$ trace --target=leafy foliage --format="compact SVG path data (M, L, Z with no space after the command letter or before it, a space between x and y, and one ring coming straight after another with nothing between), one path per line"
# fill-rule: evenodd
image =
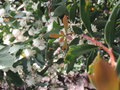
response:
M111 47L113 43L115 38L115 34L116 30L115 31L116 22L118 15L120 6L120 2L119 1L115 7L114 6L112 13L111 11L111 16L110 14L107 24L106 22L105 31L105 38L108 45L109 46Z
M7 90L12 89L12 85L16 90L22 87L26 90L36 90L42 87L47 87L46 89L56 89L56 87L61 88L68 89L70 88L66 86L63 80L63 86L59 85L57 82L61 75L69 74L69 72L74 72L89 71L89 66L93 65L94 61L98 51L100 51L101 56L107 60L99 60L95 66L96 68L92 68L94 73L100 73L101 76L99 77L102 81L105 72L107 76L114 77L113 73L117 73L119 77L119 66L120 62L119 58L120 54L120 36L119 38L120 30L120 1L116 0L112 1L108 0L97 0L99 1L91 0L2 0L0 3L0 82L3 88ZM116 71L111 70L111 65L114 66ZM3 87L5 83L6 86L7 84L7 88ZM99 81L96 78L95 82ZM103 71L103 66L105 68ZM106 71L110 70L108 73ZM107 64L109 63L112 65ZM109 80L112 81L112 79Z
M85 44L78 46L71 46L69 50L66 55L65 60L68 64L67 72L69 72L72 68L73 70L74 62L75 64L75 59L76 59L81 55L87 53L91 51L95 51L93 50L97 49L97 46Z
M91 35L93 35L92 29L91 28L90 15L89 7L90 3L89 5L90 1L88 0L80 0L80 12L81 18L85 26Z

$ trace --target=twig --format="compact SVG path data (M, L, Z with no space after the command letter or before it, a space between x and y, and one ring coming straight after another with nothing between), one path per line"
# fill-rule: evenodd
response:
M116 64L115 59L112 49L113 48L108 48L102 44L102 43L96 40L95 39L84 34L82 34L82 37L87 39L88 40L89 40L94 44L98 46L102 49L106 51L109 55L110 56L109 63L113 66L117 65Z
M1 18L12 19L23 19L21 18L12 17L8 16L10 17L3 17Z

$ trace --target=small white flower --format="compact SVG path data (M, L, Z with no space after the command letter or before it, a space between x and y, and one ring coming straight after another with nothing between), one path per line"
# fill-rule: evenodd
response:
M27 17L23 17L20 21L20 26L22 26L23 27L27 25L27 19L28 21Z
M7 67L4 66L0 65L0 69L3 69Z
M1 9L0 10L0 17L6 16L5 15L5 9L3 8Z
M46 46L43 44L42 44L38 47L40 50L44 50Z
M80 45L84 44L83 40L79 40L79 45Z
M33 3L32 7L34 11L36 11L38 6L39 2L37 3Z
M31 13L33 12L30 12L26 11L26 15L27 17L33 14Z
M42 19L43 22L47 22L45 15L44 16L43 14Z
M10 2L14 2L16 0L9 0Z
M35 50L27 49L26 49L23 51L26 57L28 57L32 56L36 53Z
M98 0L97 4L100 4L101 0Z
M50 32L51 31L53 27L53 23L50 23L47 27L47 32Z
M12 34L16 39L15 38L14 43L21 42L22 42L28 39L29 38L23 35L25 31L24 30L20 31L19 29L14 29L10 31L12 32Z
M91 24L91 27L93 32L97 32L97 29L95 25Z
M12 11L16 11L16 9L15 8L10 6L10 10Z
M21 33L19 29L13 29L12 33L14 37L18 37Z
M40 40L39 42L40 39L38 37L37 39L33 39L33 46L34 46L38 47L40 44Z
M27 64L27 70L30 71L31 71L32 67L31 68L31 63L29 61Z
M23 73L23 66L18 66L15 68L21 76Z
M61 49L59 46L57 49L53 54L54 55L59 54Z
M4 40L3 43L7 45L10 45L12 43L8 40Z
M41 50L45 49L46 45L45 47L45 41L43 39L37 38L38 39L34 39L33 42L33 46L37 47Z
M37 63L33 63L33 69L37 70L41 68L40 67Z
M54 17L50 18L50 20L48 22L47 28L47 32L51 31L53 28L53 22L57 20L57 18L52 18Z
M32 27L28 32L28 34L32 36L35 35L34 31L35 33L35 28Z
M12 43L8 40L10 40L11 37L12 39L12 35L10 34L8 34L4 36L3 39L3 43L7 45L10 45Z
M22 42L28 39L26 38L28 37L26 37L21 34L21 36L20 34L17 38L18 42Z
M30 17L28 16L32 15L32 12L26 11L27 10L23 11L22 12L26 14L26 17Z
M18 7L17 10L19 10L25 6L25 3L24 3Z

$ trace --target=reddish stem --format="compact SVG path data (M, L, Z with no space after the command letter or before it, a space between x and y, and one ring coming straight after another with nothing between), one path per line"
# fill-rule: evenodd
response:
M22 19L22 18L10 17L1 17L3 18L14 19Z
M87 39L88 40L89 40L93 43L98 46L102 49L106 51L110 56L109 63L113 66L117 65L116 64L115 59L112 49L113 48L108 48L105 46L100 42L96 40L95 39L83 34L82 37Z

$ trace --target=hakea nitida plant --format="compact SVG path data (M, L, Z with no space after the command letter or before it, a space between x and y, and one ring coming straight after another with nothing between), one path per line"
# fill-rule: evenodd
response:
M64 31L61 30L58 35L58 33L55 33L49 34L50 37L55 38L60 38L59 41L60 42L64 42L62 46L62 48L63 50L67 48L68 46L67 40L71 40L70 41L72 40L71 34L72 36L72 33L68 33L68 20L66 15L65 14L63 18L62 21L63 19Z
M102 44L102 43L98 41L93 38L90 37L86 35L83 35L81 36L89 40L94 43L94 44L98 46L102 49L106 51L109 55L110 57L109 61L107 61L100 56L100 53L98 53L98 54L95 58L93 62L89 67L88 75L91 81L97 89L98 90L120 90L119 84L120 80L115 69L116 68L116 64L113 52L112 53L112 48L108 48Z

